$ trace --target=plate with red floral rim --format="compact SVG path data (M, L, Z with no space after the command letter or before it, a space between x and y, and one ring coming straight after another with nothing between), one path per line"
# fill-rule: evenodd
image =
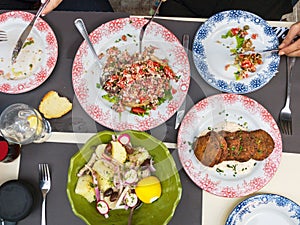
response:
M264 107L254 100L246 96L234 94L220 94L205 98L199 102L187 113L182 122L178 135L178 149L179 157L183 167L188 175L196 185L208 192L215 195L229 198L245 196L257 191L262 188L272 179L278 168L281 160L282 150L282 141L280 132L276 122L271 115ZM262 129L269 133L274 141L274 148L271 154L265 159L261 161L256 161L252 159L243 163L239 163L235 161L226 161L211 167L204 166L196 157L193 150L193 143L200 134L208 130L214 129L231 128L236 129L236 126L249 131L253 130Z
M15 64L11 65L11 60L12 52L20 35L33 18L34 14L28 12L18 11L11 11L0 14L0 30L6 31L8 37L8 41L0 42L1 53L0 54L0 92L11 94L17 94L27 92L36 88L42 84L51 74L56 64L58 55L58 44L54 33L48 23L39 17L34 26L27 39L27 44L24 44L23 48L19 55Z
M73 64L72 75L73 87L77 98L82 107L90 117L100 124L111 129L120 131L128 129L144 131L151 129L160 125L169 119L177 110L185 99L189 87L190 79L190 70L188 58L183 47L177 37L167 29L161 25L155 22L151 22L145 31L143 42L143 47L154 46L155 48L154 55L160 59L166 59L169 65L179 79L176 83L171 81L172 89L172 99L158 106L155 110L151 110L148 115L140 116L132 113L128 110L119 113L112 109L112 103L102 98L106 93L103 89L99 88L99 83L100 77L103 71L96 65L91 52L88 47L86 41L83 41L76 54ZM103 24L90 33L89 36L94 46L97 53L102 56L101 61L104 66L106 58L109 54L105 52L110 48L114 46L123 51L128 51L131 55L138 52L139 48L139 33L142 27L148 20L137 18L120 18Z

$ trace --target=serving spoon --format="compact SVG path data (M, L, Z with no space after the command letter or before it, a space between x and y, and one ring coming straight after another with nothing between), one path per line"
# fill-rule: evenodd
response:
M92 43L90 39L85 25L82 19L80 18L79 18L74 21L74 23L75 25L78 30L87 43L97 64L98 64L100 71L103 67L102 64L98 56ZM101 75L100 79L100 83L101 87L102 87L104 83L103 78Z
M132 221L134 210L140 207L142 204L141 200L138 200L137 204L130 209L130 213L128 219L128 224L126 225L132 225Z
M139 52L141 55L142 51L142 42L144 35L145 31L147 27L154 18L158 12L160 7L163 1L164 2L167 0L160 0L160 1L155 11L152 16L147 22L146 25L145 23L141 29L139 36Z

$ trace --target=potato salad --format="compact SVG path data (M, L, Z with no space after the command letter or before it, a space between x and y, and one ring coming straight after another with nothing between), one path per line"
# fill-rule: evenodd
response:
M109 217L109 211L116 209L127 209L132 208L141 202L146 203L151 203L160 197L161 193L160 182L158 178L154 176L155 170L152 157L144 147L136 147L132 146L129 135L125 133L118 136L112 136L112 140L108 143L98 145L88 161L80 170L77 175L78 177L78 181L74 192L83 196L87 201L91 203L95 201L98 212L107 218ZM150 187L144 184L151 182Z
M102 96L102 97L113 104L111 108L117 112L122 112L129 108L131 113L143 116L149 114L149 111L155 109L164 102L172 99L174 93L176 92L172 86L171 81L177 82L179 78L175 74L169 65L167 59L159 59L154 55L155 47L149 46L144 51L140 58L137 53L131 55L126 51L122 51L116 47L108 48L107 53L109 56L105 64L103 77L107 78L102 88L108 93Z

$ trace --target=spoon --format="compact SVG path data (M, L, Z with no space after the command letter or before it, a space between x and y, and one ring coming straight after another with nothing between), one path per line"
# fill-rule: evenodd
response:
M154 18L158 12L160 7L162 3L163 2L167 0L160 0L160 1L155 11L152 16L148 21L146 24L144 24L140 32L139 37L139 52L141 55L142 51L142 42L144 35L146 29L149 24Z
M128 219L128 225L131 225L132 224L132 220L133 214L135 209L139 208L142 204L142 203L139 199L137 203L137 204L130 209L130 213Z
M99 69L102 69L103 66L102 65L101 61L100 61L93 45L90 39L85 25L82 19L80 18L79 18L74 21L74 23L75 25L78 30L87 43L91 51L93 56L99 67ZM103 79L101 76L100 81L101 86L103 86Z

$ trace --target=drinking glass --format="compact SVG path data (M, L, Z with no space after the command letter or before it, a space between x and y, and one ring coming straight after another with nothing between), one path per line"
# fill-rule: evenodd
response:
M9 106L1 113L0 118L0 131L3 137L9 142L18 144L41 143L47 140L51 133L51 127L49 122L43 118L39 112L35 109L28 105L21 103L17 103Z

